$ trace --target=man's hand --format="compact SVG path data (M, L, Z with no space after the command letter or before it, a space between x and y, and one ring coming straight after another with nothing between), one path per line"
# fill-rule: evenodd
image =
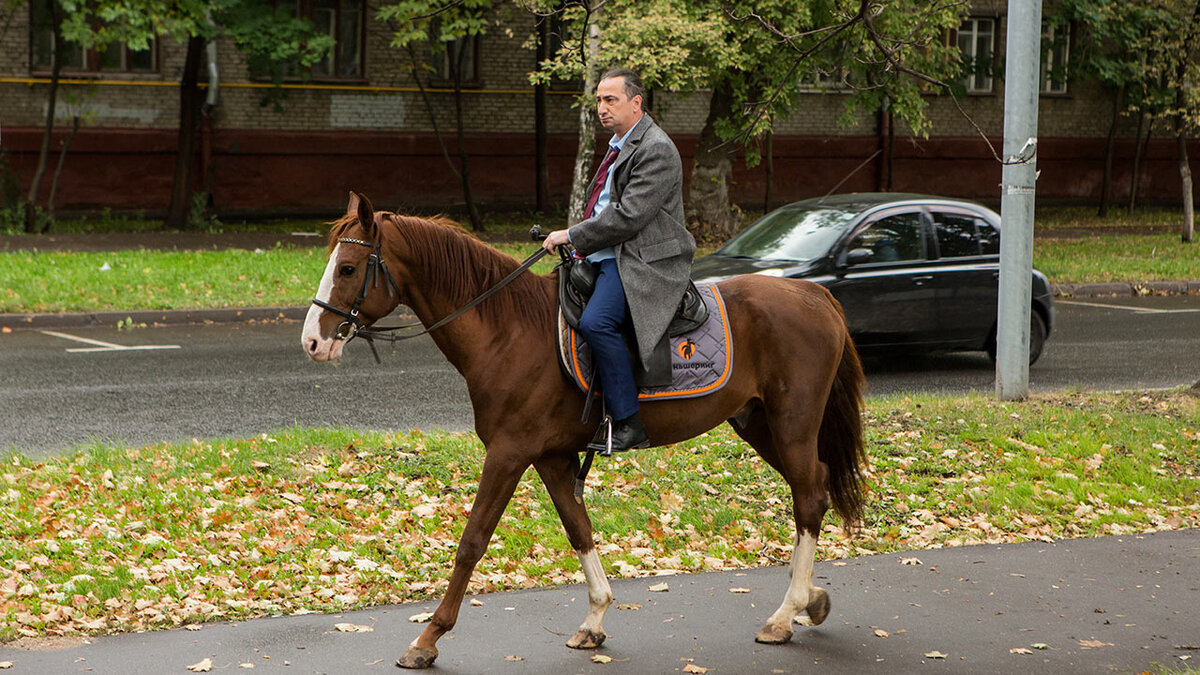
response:
M568 232L564 229L551 232L547 236L543 241L543 248L552 253L555 252L555 249L558 245L569 244Z

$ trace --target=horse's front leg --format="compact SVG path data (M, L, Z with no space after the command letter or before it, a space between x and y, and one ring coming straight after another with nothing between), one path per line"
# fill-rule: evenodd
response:
M438 656L437 641L454 627L470 579L476 565L482 556L506 506L511 498L527 465L514 461L511 454L494 447L489 450L484 463L478 491L460 541L447 591L426 628L410 645L403 655L396 662L398 666L406 668L429 668Z
M568 647L579 649L597 649L607 638L602 625L603 617L613 601L613 596L594 544L592 526L585 506L574 499L574 469L571 454L543 456L534 464L554 503L570 542L577 554L588 586L589 610L584 622L567 643Z

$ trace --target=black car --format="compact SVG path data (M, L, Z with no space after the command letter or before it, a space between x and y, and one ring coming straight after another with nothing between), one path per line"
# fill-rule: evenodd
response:
M831 196L792 203L764 215L717 251L694 262L693 279L713 281L747 273L804 278L827 287L842 304L855 342L864 351L879 349L927 351L958 350L986 350L994 360L998 293L1000 218L993 210L969 201L913 194L864 193ZM1033 270L1030 339L1030 364L1037 360L1052 329L1054 310L1049 282L1041 272Z

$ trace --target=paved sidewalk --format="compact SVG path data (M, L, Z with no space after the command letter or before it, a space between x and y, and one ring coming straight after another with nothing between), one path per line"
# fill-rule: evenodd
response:
M572 651L563 645L587 611L584 586L477 596L481 606L464 603L457 628L440 642L441 655L431 673L614 674L697 672L722 673L973 673L1137 673L1159 664L1179 670L1200 663L1200 529L1131 536L921 551L818 563L815 582L829 591L834 608L822 627L799 627L792 642L784 646L756 645L752 635L780 601L788 579L786 567L613 582L616 603L604 622L610 639L598 652ZM57 648L0 648L0 661L13 661L12 673L187 673L187 666L211 658L212 672L245 672L240 664L253 664L254 672L355 674L398 672L393 661L422 628L407 618L433 608L435 603L419 603L332 615L311 615L203 625L199 631L177 630L58 641ZM373 628L372 632L339 632L334 625L344 622ZM666 581L667 592L649 592L648 585ZM613 659L607 664L591 662L593 652Z

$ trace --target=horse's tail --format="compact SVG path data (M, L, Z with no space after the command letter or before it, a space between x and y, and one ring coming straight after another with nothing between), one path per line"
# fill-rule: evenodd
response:
M862 418L860 414L865 378L859 356L847 330L844 329L844 345L836 376L827 400L818 438L819 459L829 468L828 487L833 508L841 518L846 529L853 530L860 522L864 499L863 469L867 460L863 442Z

